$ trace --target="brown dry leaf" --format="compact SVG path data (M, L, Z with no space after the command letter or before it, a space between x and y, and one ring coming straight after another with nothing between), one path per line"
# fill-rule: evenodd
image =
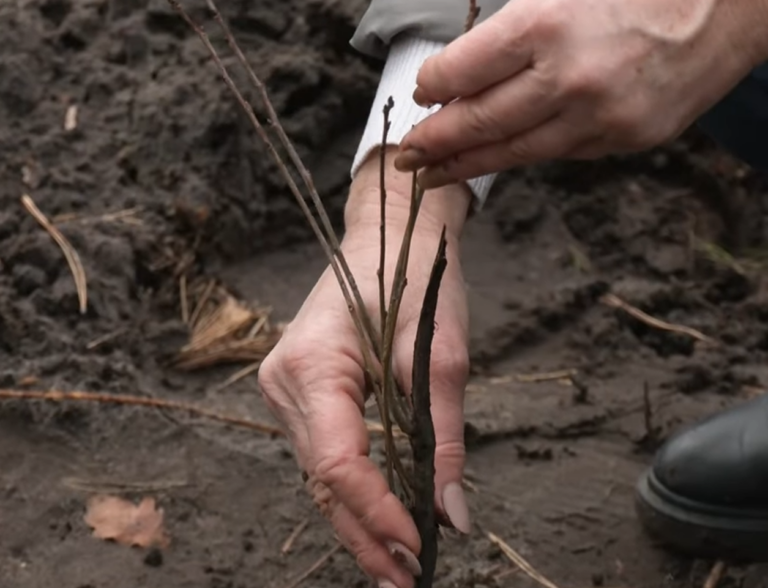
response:
M157 508L154 498L145 497L138 505L119 497L104 495L97 495L89 499L84 520L93 530L93 535L98 538L106 540L112 540L123 545L143 547L159 547L164 548L168 546L169 540L163 525L164 515L163 510Z

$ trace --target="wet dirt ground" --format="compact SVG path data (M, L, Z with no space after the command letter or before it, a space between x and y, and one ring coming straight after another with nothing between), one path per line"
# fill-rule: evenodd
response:
M485 537L488 531L498 534L561 588L680 588L701 585L711 565L668 554L643 535L634 517L632 494L636 477L650 461L654 445L681 427L760 393L768 380L768 295L761 275L767 247L767 184L692 132L676 143L648 154L589 164L557 164L509 174L499 181L487 207L469 222L462 250L471 303L473 377L467 395L468 478L475 530L467 540L448 535L441 540L438 587L531 586ZM240 366L183 374L163 361L189 337L180 319L177 283L170 262L194 248L193 273L217 278L240 297L273 306L278 320L289 320L323 268L323 257L267 156L209 63L203 47L162 0L13 0L0 4L0 301L0 388L88 390L182 400L268 422L254 376L217 393L216 386ZM275 588L287 586L334 545L333 533L311 506L285 441L147 408L6 401L0 406L0 584L4 588L126 588L130 587ZM253 65L267 82L286 128L304 156L337 224L343 204L349 167L375 88L378 68L346 46L365 1L226 2L225 14ZM156 497L165 511L172 546L160 554L93 539L83 520L86 499L97 492ZM89 311L81 317L70 272L58 248L20 204L26 192L48 216L77 215L59 226L83 259L89 283ZM657 330L599 301L609 291L656 318L696 328L720 343L707 347L684 335ZM319 587L368 585L350 557L339 552L301 585ZM768 587L765 567L731 569L723 586ZM535 382L518 376L576 369L579 388L554 380ZM281 544L304 519L310 521L288 555L280 555ZM77 127L64 130L65 113L77 105ZM101 215L134 208L130 223ZM646 425L645 387L652 407L651 436Z

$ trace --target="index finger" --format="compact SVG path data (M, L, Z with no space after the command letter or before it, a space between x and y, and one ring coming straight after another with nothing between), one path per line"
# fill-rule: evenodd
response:
M417 87L413 98L419 105L445 104L457 98L474 95L505 79L514 76L531 64L533 55L532 44L527 42L527 34L532 18L532 11L526 11L524 5L531 4L525 0L513 0L497 13L451 43L440 53L425 61L417 77Z

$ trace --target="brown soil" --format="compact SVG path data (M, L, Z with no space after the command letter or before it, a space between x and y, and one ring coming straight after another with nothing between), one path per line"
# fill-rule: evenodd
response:
M660 440L683 425L755 395L768 380L768 293L758 277L766 242L766 184L692 133L678 143L650 154L587 165L554 165L505 176L485 210L469 224L463 252L473 314L473 379L467 399L468 475L478 491L469 495L477 529L467 541L448 536L442 541L438 587L529 585L520 573L492 579L509 566L484 532L498 533L559 586L648 588L700 586L710 564L672 556L652 544L637 527L632 504L633 485ZM270 161L209 64L202 46L161 0L22 0L0 4L0 387L19 387L34 376L36 389L80 389L171 398L268 421L253 377L221 392L213 391L236 367L185 374L167 367L166 357L186 341L171 260L197 242L193 273L219 278L239 296L275 306L278 318L289 319L323 267L322 257ZM284 587L333 545L331 530L313 510L285 442L146 408L13 401L0 404L0 584L3 588ZM350 164L375 86L377 69L346 46L365 1L244 0L227 3L226 14L254 66L266 79L288 131L305 156L338 224ZM161 555L95 540L82 520L87 496L99 491L158 498L165 511L173 545ZM21 194L29 193L48 216L75 213L82 218L60 225L83 259L89 282L90 310L80 317L72 277L57 247L20 205ZM598 302L607 289L658 318L694 327L722 342L716 349L650 327ZM338 553L305 586L367 585L350 557ZM583 393L557 382L525 383L514 374L576 368ZM768 586L765 567L731 570L729 586ZM310 523L288 556L280 556L280 544L306 516ZM138 224L92 217L138 205ZM79 108L78 129L66 133L62 125L69 104ZM643 395L647 384L653 409L652 435L645 429ZM112 333L113 338L91 350L87 343ZM740 256L738 264L711 243Z

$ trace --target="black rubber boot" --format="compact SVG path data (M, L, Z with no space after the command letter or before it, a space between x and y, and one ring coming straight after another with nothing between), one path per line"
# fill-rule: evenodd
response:
M726 559L739 562L768 561L768 394L715 416L677 435L666 443L657 454L653 465L641 478L637 486L636 504L639 517L647 531L661 543L672 549L694 557Z

